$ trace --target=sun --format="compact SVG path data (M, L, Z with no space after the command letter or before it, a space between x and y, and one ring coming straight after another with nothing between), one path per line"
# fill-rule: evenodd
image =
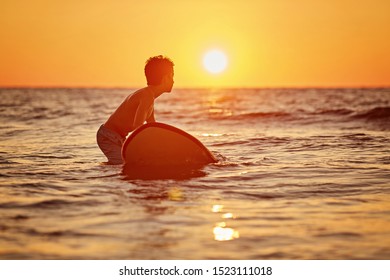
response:
M203 60L203 64L206 70L211 73L216 74L223 72L226 69L228 61L226 56L225 53L219 50L210 50L204 55Z

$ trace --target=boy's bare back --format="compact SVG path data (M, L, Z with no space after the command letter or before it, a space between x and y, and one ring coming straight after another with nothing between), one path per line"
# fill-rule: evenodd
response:
M154 116L154 93L150 87L145 87L129 95L109 118L104 126L111 130L116 132L125 138L129 132L131 132L140 126L145 122L151 122L155 121Z

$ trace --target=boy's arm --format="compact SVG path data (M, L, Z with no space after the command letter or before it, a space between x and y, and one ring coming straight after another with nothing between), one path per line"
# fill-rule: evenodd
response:
M144 123L147 119L148 116L147 116L151 106L153 106L153 98L148 98L146 99L142 99L139 104L134 118L133 126L135 129L139 127L144 124Z
M154 114L154 108L153 108L151 113L149 117L146 121L147 123L156 122Z

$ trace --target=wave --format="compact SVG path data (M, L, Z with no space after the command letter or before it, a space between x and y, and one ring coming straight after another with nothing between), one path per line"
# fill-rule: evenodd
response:
M28 229L24 231L26 232L25 233L32 236L54 237L103 237L107 235L105 235L94 233L90 233L80 232L72 230L61 230L47 231L47 232L34 229Z
M355 112L349 109L328 109L326 110L321 110L317 112L315 112L312 114L319 115L341 115L339 116L349 115Z
M229 115L212 115L211 117L212 119L225 120L247 120L268 119L282 119L288 118L293 116L289 113L283 112L254 112L250 113L235 114Z
M372 109L362 113L361 113L356 114L352 117L356 119L377 120L386 120L390 118L390 107L376 107Z
M284 196L274 193L254 193L238 191L225 191L222 193L229 195L240 196L244 196L248 198L249 199L257 199L255 200L262 199L266 200L271 199L275 199L283 197Z
M291 114L284 112L256 112L254 113L249 113L241 114L234 116L230 117L233 119L248 119L267 118L279 118L290 117L291 115Z
M55 209L71 207L76 206L94 206L98 205L99 202L95 200L91 200L73 201L62 199L47 199L45 200L26 204L17 202L8 202L0 204L0 209L26 208L39 209Z
M329 120L329 117L333 118L336 117L344 118L341 120L345 121L357 119L358 120L386 120L390 119L390 107L376 107L367 111L361 112L345 108L333 109L326 109L314 111L299 110L295 112L276 111L272 112L255 112L239 114L227 115L212 117L221 120L244 120L248 121L255 120L264 120L287 121L297 121L302 120L306 121L311 120L315 122L325 120Z

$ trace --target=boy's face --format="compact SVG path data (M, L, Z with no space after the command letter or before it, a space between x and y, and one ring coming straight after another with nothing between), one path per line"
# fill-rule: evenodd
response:
M168 74L164 76L163 81L163 82L165 86L165 91L167 92L171 92L174 82L173 76L174 78L174 72L172 68L172 71Z

